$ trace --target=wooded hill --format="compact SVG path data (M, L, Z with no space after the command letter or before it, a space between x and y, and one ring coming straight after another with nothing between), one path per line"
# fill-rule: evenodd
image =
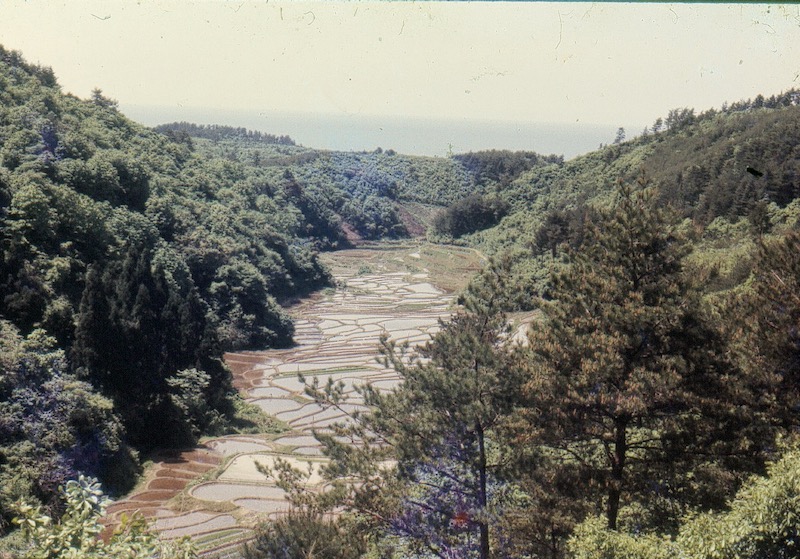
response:
M466 200L496 200L491 194L496 185L506 185L525 170L554 163L564 163L561 156L542 156L532 152L488 151L445 158L401 155L392 150L378 148L371 152L342 152L321 150L258 140L252 132L221 126L206 127L211 130L226 130L210 139L207 134L189 135L199 126L182 123L159 125L157 130L191 145L195 151L208 157L238 162L269 182L293 193L306 213L317 217L308 227L316 230L311 235L319 249L340 247L345 239L335 237L344 229L356 237L366 239L392 238L423 234L429 223L414 218L407 205L417 203L437 209ZM496 224L504 212L497 211L477 222L457 225L463 235Z
M546 287L547 275L558 259L559 248L578 246L596 209L609 206L619 183L634 183L640 179L656 189L656 203L676 211L694 245L691 263L712 273L708 280L710 291L730 288L745 280L750 271L755 240L773 231L782 232L796 227L800 208L800 93L794 90L767 98L760 96L696 114L693 108L674 110L633 139L612 144L566 162L535 166L504 185L496 181L485 189L482 199L502 208L505 216L497 226L459 237L461 241L477 245L489 253L521 251L513 269L528 291L541 294ZM447 209L442 215L451 220L466 222L476 221L462 202ZM446 228L434 229L434 238L458 237Z
M800 121L800 92L792 91L766 100L761 97L726 106L724 111L711 109L696 115L693 109L674 110L666 120L659 118L651 128L632 140L609 145L560 165L528 171L507 186L498 188L500 195L511 204L515 212L525 211L540 224L549 215L608 197L617 182L634 180L642 174L659 189L659 201L672 206L684 216L703 226L720 217L732 222L749 215L761 201L783 209L800 195L800 186L797 138Z
M136 481L137 450L191 444L200 434L228 429L237 401L221 358L224 351L290 345L294 326L280 305L331 283L317 257L316 251L347 246L350 239L406 236L407 226L421 228L397 202L404 199L444 205L482 186L458 160L405 157L388 150L369 153L322 152L298 146L289 138L235 128L178 123L153 130L129 120L97 89L87 101L62 93L51 69L27 63L19 53L0 49L0 325L3 362L0 388L0 531L10 529L11 503L20 497L33 497L59 510L58 486L82 473L100 478L111 493L122 492Z
M364 414L367 428L396 445L390 457L385 447L345 450L330 439L340 474L373 476L364 485L342 485L326 506L366 512L387 522L329 526L314 515L280 527L346 535L408 553L427 543L429 555L463 549L477 556L563 555L575 526L583 539L571 544L574 554L589 557L600 548L658 545L634 538L637 529L666 538L692 528L681 515L722 508L751 473L761 473L797 429L797 325L800 109L797 91L695 114L691 108L672 111L641 135L566 162L558 156L491 151L441 158L411 157L380 149L367 153L326 152L298 146L289 138L222 126L166 125L156 131L130 121L97 89L87 101L62 93L51 70L26 63L18 53L0 50L0 530L9 530L17 498L35 499L57 514L63 505L57 488L82 473L99 477L111 492L125 491L136 478L139 450L192 444L200 434L230 429L237 402L221 357L225 350L289 345L293 325L280 305L331 283L315 251L345 247L351 240L401 237L421 227L408 208L416 204L443 208L428 233L433 238L474 244L497 257L464 297L465 308L424 351L430 361L408 365L387 342L384 356L408 379L392 396L368 395L378 414ZM525 348L508 352L505 312L536 308L540 319ZM608 527L631 531L613 542L592 515L604 516ZM399 460L400 468L388 474L378 466L387 458ZM438 511L423 522L421 503Z

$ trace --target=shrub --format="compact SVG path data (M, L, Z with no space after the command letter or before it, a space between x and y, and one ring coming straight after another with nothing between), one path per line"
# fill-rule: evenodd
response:
M155 534L149 530L143 518L126 519L120 529L116 531L107 543L99 537L104 528L99 521L110 501L102 492L96 479L81 476L76 480L69 480L62 490L66 501L66 511L58 521L43 513L41 507L31 505L23 501L17 503L18 517L14 520L20 527L27 544L20 552L22 559L188 559L196 556L187 538L174 543L162 543Z
M785 559L797 557L800 544L800 529L797 524L800 512L800 449L794 448L786 453L783 458L769 467L768 476L754 478L740 490L726 512L701 514L687 518L675 539L650 534L636 535L604 529L602 519L592 518L580 525L570 543L570 550L576 559Z
M470 233L488 228L498 223L508 211L508 206L501 198L472 194L456 202L438 214L434 219L433 227L436 234L457 238Z
M305 511L292 511L288 515L277 520L259 527L255 540L245 547L244 555L245 559L359 559L367 550L366 540L356 531L348 530L340 520L327 519L316 513Z

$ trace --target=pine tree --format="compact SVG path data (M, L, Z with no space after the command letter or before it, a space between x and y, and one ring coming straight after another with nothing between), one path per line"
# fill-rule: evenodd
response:
M71 359L74 366L83 378L87 378L92 374L98 374L102 365L102 354L98 348L109 347L108 343L112 342L109 318L110 314L101 278L101 273L98 269L99 263L90 266L86 274L86 278L78 313L78 318L75 333L75 340L71 352ZM103 386L108 380L99 378L93 378L96 386Z
M800 407L800 233L791 232L782 238L762 242L749 289L738 294L728 321L731 326L731 335L736 344L742 365L748 373L753 404L775 428L788 431L796 430L800 422L797 411Z
M522 380L521 371L510 367L506 320L502 310L507 303L507 272L502 266L492 266L461 302L465 306L419 351L418 360L387 340L382 350L387 363L404 379L395 391L385 395L366 387L363 400L373 411L356 416L355 425L335 431L339 438L317 435L325 444L333 462L325 473L342 481L331 484L347 496L346 506L380 519L381 528L406 543L406 551L439 557L472 556L483 559L502 556L501 535L503 530L502 497L504 485L499 475L501 448L500 425L517 401ZM330 384L325 390L312 386L310 391L323 405L340 405L342 393ZM389 458L398 461L394 474L375 469ZM361 444L352 447L341 440L358 440Z
M652 189L634 190L622 184L613 210L602 213L582 246L570 254L571 264L552 278L551 301L542 306L546 320L529 333L530 380L527 385L531 421L546 445L560 452L601 487L608 527L615 530L624 493L633 491L635 480L646 483L656 481L655 463L669 453L674 461L676 448L666 449L684 414L688 416L709 400L708 395L719 388L719 370L714 351L714 333L703 322L699 290L683 274L682 260L689 250L668 212L655 207Z

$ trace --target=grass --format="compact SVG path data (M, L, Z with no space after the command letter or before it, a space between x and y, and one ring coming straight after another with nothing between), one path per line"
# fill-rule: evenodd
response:
M202 556L207 559L241 559L242 555L241 547L253 539L255 534L251 528L237 529L230 529L200 536L192 541L198 550L202 552ZM218 534L223 534L218 538L214 537Z
M234 414L228 423L224 434L277 434L285 432L289 430L289 426L284 422L266 413L259 406L247 402L237 394L234 401Z
M188 494L188 486L187 489L174 497L168 501L168 507L173 511L177 513L186 513L197 510L202 510L203 512L220 513L231 513L237 511L238 507L234 503L226 501L208 501L197 499Z
M24 553L29 552L29 544L22 533L22 530L14 530L0 538L0 558L4 559L24 556Z
M120 500L128 496L145 490L147 485L154 477L153 475L154 471L153 467L155 463L152 458L146 457L141 460L138 474L134 485L124 493L119 495L114 496L114 500ZM0 553L0 559L4 559L2 553Z

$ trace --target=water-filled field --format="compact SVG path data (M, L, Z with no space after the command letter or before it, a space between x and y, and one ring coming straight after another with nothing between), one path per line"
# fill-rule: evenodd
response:
M361 249L330 254L328 263L337 281L337 287L292 309L296 325L295 348L226 355L228 361L235 364L235 383L246 399L287 424L290 430L279 435L232 435L206 441L204 451L209 457L198 466L190 459L155 464L158 475L140 492L115 505L115 515L147 503L147 513L155 518L155 527L168 537L190 536L203 541L205 550L215 548L214 531L224 535L223 547L245 537L255 522L285 512L290 507L273 479L261 473L281 459L305 471L310 468L309 486L320 490L324 483L319 470L325 459L313 432L326 432L333 423L348 421L348 413L365 410L356 387L369 383L382 390L391 390L401 381L394 371L385 368L377 359L380 335L385 334L395 340L421 344L439 329L439 321L451 313L452 293L478 267L478 256L472 251L457 248L451 255L442 248L427 245L375 250ZM306 395L299 373L310 383L316 378L322 387L330 381L343 386L349 401L339 409L323 408ZM187 472L193 469L209 478L193 485ZM238 537L231 537L231 529L242 530ZM156 488L155 479L161 479L160 484L168 489Z

